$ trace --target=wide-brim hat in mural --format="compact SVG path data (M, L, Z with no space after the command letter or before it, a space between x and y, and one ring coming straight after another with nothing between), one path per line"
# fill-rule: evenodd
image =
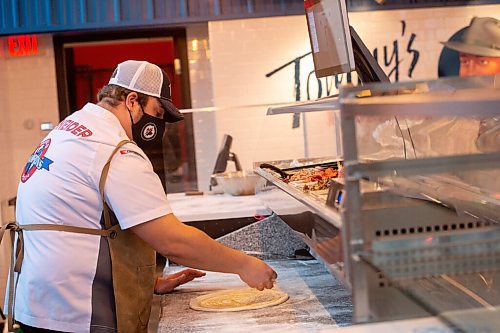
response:
M480 17L473 17L469 26L464 32L460 41L441 42L447 47L456 51L479 56L496 57L500 57L500 20L489 17L478 18Z

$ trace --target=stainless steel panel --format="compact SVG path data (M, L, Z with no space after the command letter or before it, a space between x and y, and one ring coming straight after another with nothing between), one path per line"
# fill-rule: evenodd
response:
M422 178L454 171L497 170L500 163L500 152L465 154L457 150L454 156L429 156L406 160L364 161L358 153L356 126L363 123L360 119L364 117L427 117L491 117L500 115L500 75L488 77L457 78L423 82L412 82L393 84L378 84L342 89L341 96L342 141L344 154L346 202L343 207L343 234L346 245L347 273L352 284L355 321L380 320L388 319L390 315L377 300L388 297L388 292L373 287L373 278L377 273L386 280L380 283L395 288L416 306L429 313L439 315L460 331L469 331L459 315L466 309L473 319L471 309L490 308L490 317L478 310L478 319L496 321L496 303L490 304L481 295L488 294L468 278L462 286L458 281L465 274L491 274L500 269L498 229L489 225L496 220L500 206L494 192L479 189L478 193L467 192L450 185L437 191L431 186L421 186ZM395 193L391 195L381 192L370 198L360 191L360 183L365 180L381 183ZM401 305L397 313L400 318L414 316L416 312L406 305L402 297L390 296L391 301ZM383 205L370 205L370 199ZM457 292L459 284L464 288Z

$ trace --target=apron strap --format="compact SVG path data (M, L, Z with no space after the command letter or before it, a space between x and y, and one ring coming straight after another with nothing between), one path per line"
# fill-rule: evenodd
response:
M24 238L23 231L33 231L40 230L59 231L94 235L108 237L113 237L116 235L116 231L112 230L105 230L63 225L45 224L39 224L19 225L15 222L11 222L0 227L0 245L7 229L10 230L12 254L10 259L9 276L8 305L8 326L9 332L14 332L14 312L15 291L18 281L24 256ZM16 232L18 234L17 245L14 245ZM18 273L16 277L14 273Z
M12 251L10 260L9 275L9 279L8 310L8 332L14 332L14 315L13 310L14 312L15 290L18 282L19 274L15 279L14 268L14 264L16 261L16 255L14 252L15 244L14 246L15 234L15 230L11 228L10 236L11 234L11 245Z
M81 227L71 226L66 225L46 224L31 224L27 225L20 225L18 229L30 231L37 230L45 230L60 231L76 233L85 234L96 235L108 237L112 235L112 230L97 229Z
M13 318L11 309L13 308L12 304L14 289L13 287L14 279L13 263L15 254L11 253L10 263L9 270L9 279L8 302L7 319L8 329L9 333L14 331L13 324ZM12 253L14 249L14 235L15 231L12 231L17 227L16 223L11 222L3 225L0 229L0 245L3 240L3 236L8 228L11 232L11 241Z
M111 161L116 152L124 145L128 143L135 143L129 140L121 140L115 148L108 159L102 171L99 183L99 191L101 195L101 199L103 204L103 211L104 215L105 229L110 229L112 225L111 226L111 222L108 205L105 200L104 192L104 188L107 177L109 170Z
M24 238L23 231L38 231L42 230L47 231L58 231L75 233L108 237L114 237L115 231L111 230L96 229L90 228L71 226L66 225L44 224L37 224L19 225L15 224L15 228L11 228L11 232L13 235L16 231L18 234L18 239L16 249L15 263L14 268L14 272L18 273L20 272L24 256Z
M17 285L17 281L18 280L14 281L14 263L16 260L16 253L14 252L14 248L15 232L19 230L18 226L15 222L11 222L3 225L0 229L0 245L3 240L4 235L6 230L10 230L11 238L11 245L12 251L10 260L9 273L9 279L8 302L8 311L7 316L8 332L14 332L14 328L13 307L14 294L15 290L15 285Z

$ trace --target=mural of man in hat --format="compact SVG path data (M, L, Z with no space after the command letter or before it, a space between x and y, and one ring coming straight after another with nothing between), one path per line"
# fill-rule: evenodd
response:
M379 124L373 132L373 138L376 144L371 145L365 144L360 152L367 155L371 154L375 158L386 158L390 155L410 158L469 154L500 151L500 118L493 117L481 119L466 117L430 117L405 124L411 132L412 142L407 141L403 145L398 127L393 123L386 122ZM448 42L443 42L444 46L439 62L439 77L460 75L462 77L469 76L494 75L500 73L500 20L489 17L474 17L468 26L455 33ZM462 176L463 179L473 184L492 189L496 192L500 192L500 178L496 175L492 177L487 172L483 172L484 177ZM493 182L492 178L499 181Z
M463 76L492 75L500 73L500 20L489 17L474 17L471 21L469 26L465 29L460 40L444 42L444 46L451 49L459 52L460 60L459 75ZM476 146L480 151L487 152L496 151L500 149L500 119L496 118L487 118L480 121L478 136L476 140Z
M461 38L459 41L450 41L442 43L447 47L460 53L460 63L459 76L490 75L500 73L500 20L489 17L474 17L471 21L470 25L465 29Z

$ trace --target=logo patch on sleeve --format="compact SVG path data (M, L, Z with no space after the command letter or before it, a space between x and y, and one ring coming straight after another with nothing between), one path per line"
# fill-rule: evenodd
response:
M119 151L121 155L133 154L138 156L142 158L144 157L139 153L133 150L125 149L120 149Z
M48 150L51 143L51 139L49 138L40 143L40 145L38 146L30 157L25 167L21 176L21 182L24 183L37 171L35 170L40 170L44 169L50 172L49 167L53 162L52 160L44 156Z

